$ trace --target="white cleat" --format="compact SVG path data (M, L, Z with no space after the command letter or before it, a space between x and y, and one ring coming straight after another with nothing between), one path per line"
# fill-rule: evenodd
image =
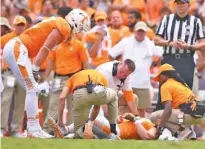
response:
M30 138L34 138L49 139L54 138L54 136L50 135L42 130L42 129L38 127L36 128L31 128L29 129L28 127L27 137Z
M74 135L76 134L72 133L70 134L69 134L65 136L64 135L64 139L72 139L76 136Z

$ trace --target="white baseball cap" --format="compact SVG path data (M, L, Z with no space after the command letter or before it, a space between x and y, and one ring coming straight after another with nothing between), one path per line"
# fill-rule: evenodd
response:
M140 20L137 24L136 22L135 29L134 27L135 31L140 30L142 30L146 32L148 29L148 28L145 22L141 21Z

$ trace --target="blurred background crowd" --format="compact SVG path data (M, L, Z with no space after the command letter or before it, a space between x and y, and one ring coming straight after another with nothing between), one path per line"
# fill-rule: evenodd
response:
M109 61L106 51L97 52L93 52L92 48L96 48L93 45L98 42L98 38L104 38L100 41L103 48L103 46L108 49L113 47L121 41L121 40L134 34L135 28L135 24L140 21L145 22L147 27L146 34L150 41L154 40L155 33L159 24L164 16L173 13L175 9L175 5L174 0L1 0L1 37L7 35L7 38L18 36L20 34L25 30L51 17L65 17L72 8L78 8L84 10L91 18L91 32L83 38L81 34L77 35L75 40L79 40L85 49L78 51L81 55L78 53L80 58L75 59L76 55L66 55L68 59L73 56L74 58L66 65L65 55L61 54L56 56L56 53L51 53L42 67L40 73L46 81L51 76L51 80L55 84L50 96L45 99L45 97L39 97L39 109L43 109L43 113L41 116L41 124L44 125L44 129L46 129L46 124L43 124L47 117L51 116L56 119L57 115L57 97L62 89L63 84L58 84L59 79L65 83L65 76L68 72L63 71L61 68L68 69L71 74L83 69L91 68L95 68L101 64ZM3 78L4 88L1 105L2 106L1 113L1 130L5 135L9 129L12 135L19 136L19 129L21 128L22 120L18 117L23 117L25 93L21 87L12 78L12 74L6 64L2 62L1 69ZM197 68L196 75L197 77L196 92L201 98L205 98L205 59L199 55L201 54L196 52L195 60ZM190 0L190 6L189 13L200 18L205 30L205 0ZM155 47L157 52L151 52L151 64L146 65L139 60L139 65L142 67L147 67L151 73L147 76L151 78L157 71L163 51L159 47ZM150 79L150 86L145 84L142 87L138 86L138 88L149 88L149 93L151 96L152 106L156 104L158 88L158 84L153 82ZM71 51L79 48L74 41L72 42ZM53 67L48 68L53 60L55 63L55 68ZM68 45L62 45L56 48L66 48ZM78 61L84 65L80 66L76 65L77 61ZM104 28L99 29L96 26L104 25ZM116 59L121 60L123 56L119 55ZM142 24L137 27L143 29L144 24ZM98 36L93 35L92 32L98 32ZM66 123L71 123L72 120L65 120ZM140 81L141 78L136 78L136 82ZM1 45L5 40L1 40ZM54 75L50 75L53 70ZM86 53L87 57L82 55ZM142 107L148 109L151 107ZM76 67L73 68L74 63ZM64 62L63 67L62 62Z

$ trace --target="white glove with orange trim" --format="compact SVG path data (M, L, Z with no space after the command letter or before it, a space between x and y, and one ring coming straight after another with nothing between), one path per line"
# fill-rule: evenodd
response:
M50 87L48 82L45 82L38 84L38 91L40 95L48 97L47 96L49 95L49 91Z

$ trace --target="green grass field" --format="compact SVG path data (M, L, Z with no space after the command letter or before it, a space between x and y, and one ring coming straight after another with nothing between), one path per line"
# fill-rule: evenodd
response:
M47 140L39 139L23 139L7 138L3 138L5 139L1 139L1 149L144 149L195 149L205 149L205 141L200 141L202 142L196 141L180 141L176 142L170 141L146 141L126 140L117 141L103 140L78 140L58 139L49 139L51 140L45 139Z

